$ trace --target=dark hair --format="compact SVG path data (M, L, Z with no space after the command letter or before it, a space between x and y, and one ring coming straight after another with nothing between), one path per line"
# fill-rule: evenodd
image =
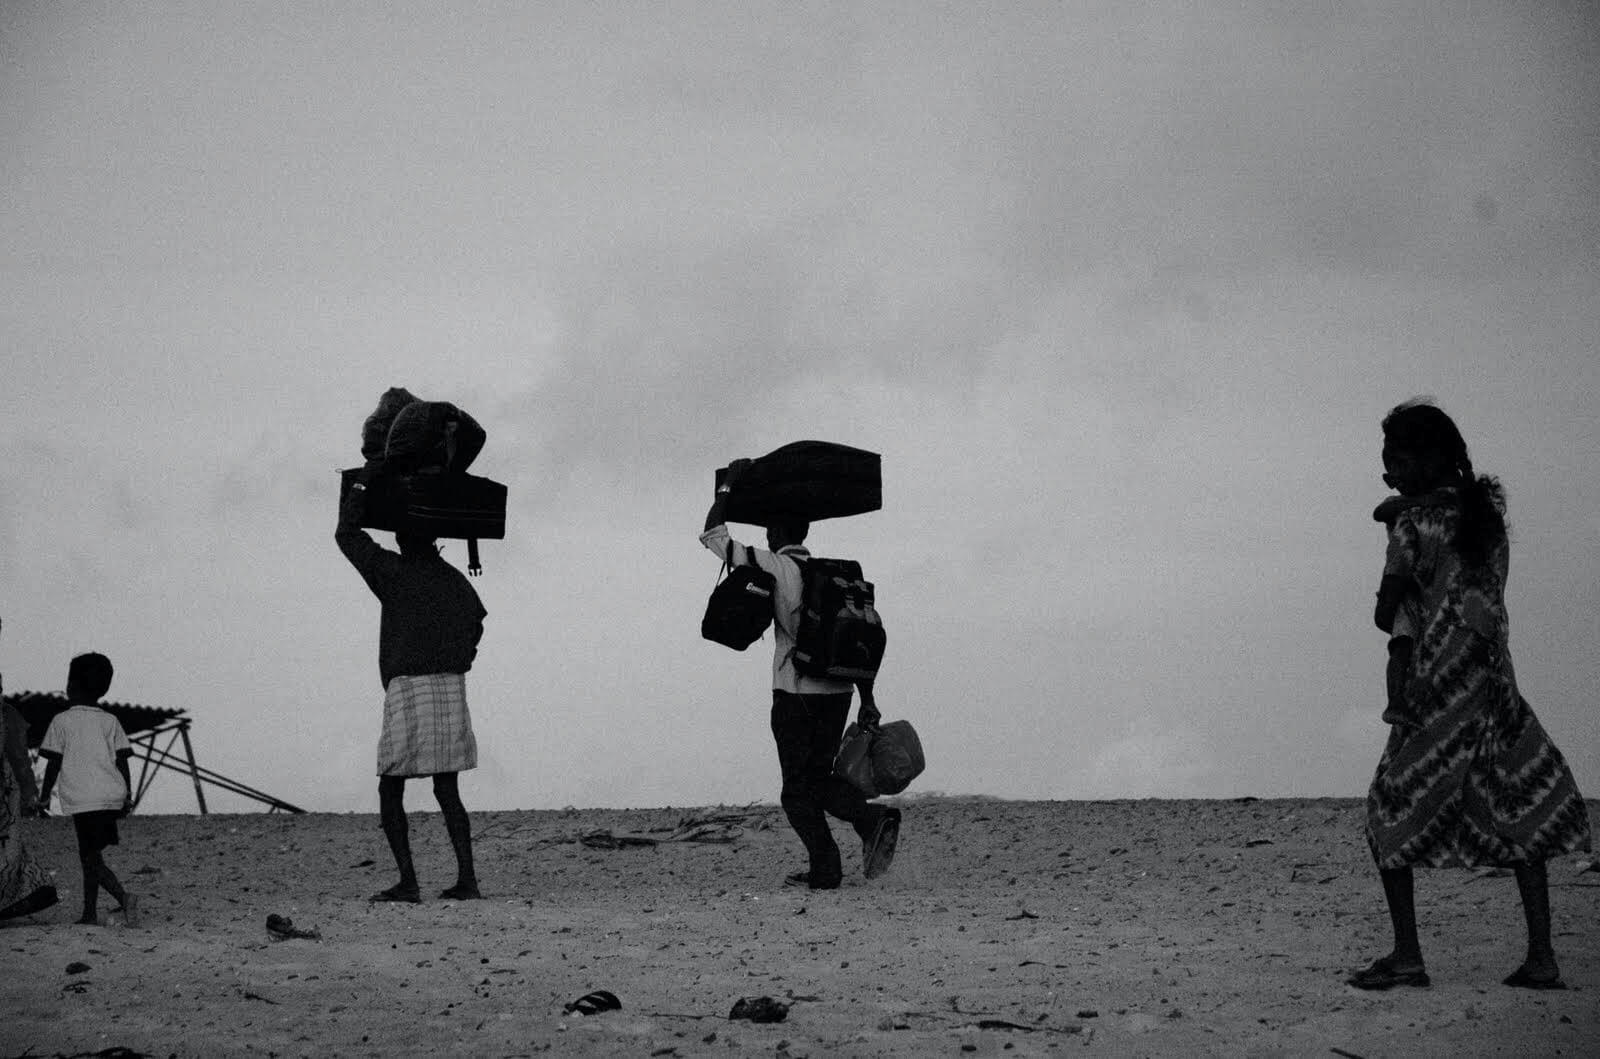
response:
M97 699L106 694L111 684L114 670L111 661L102 654L91 652L74 657L70 662L68 680L77 686L80 691Z
M800 544L804 542L809 532L810 524L809 520L799 516L790 514L782 514L772 519L768 527L782 534L786 540L794 544Z
M1467 564L1476 566L1486 562L1496 547L1507 535L1505 492L1501 484L1494 476L1475 474L1465 441L1453 420L1428 398L1414 398L1391 409L1381 423L1387 445L1440 454L1458 479L1456 484L1461 496L1461 514L1453 544Z

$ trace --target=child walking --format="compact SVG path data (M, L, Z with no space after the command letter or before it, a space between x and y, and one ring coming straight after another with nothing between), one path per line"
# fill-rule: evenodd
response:
M1511 662L1504 589L1509 561L1503 490L1495 478L1475 475L1466 446L1451 417L1430 403L1412 400L1393 409L1383 421L1385 482L1401 494L1380 505L1374 516L1390 525L1389 545L1375 613L1377 627L1391 634L1390 695L1392 728L1368 793L1366 835L1382 880L1394 934L1394 950L1347 980L1359 989L1430 985L1419 943L1414 900L1413 867L1508 866L1515 872L1528 932L1525 960L1502 984L1533 989L1564 989L1552 945L1546 859L1590 847L1590 831L1585 806L1564 759L1518 691Z
M103 654L89 653L71 659L66 691L69 708L51 721L38 752L48 761L40 793L41 804L47 804L58 779L62 812L73 817L83 877L83 912L78 924L97 925L97 893L102 886L118 903L128 926L136 925L137 901L127 892L101 856L105 848L119 843L117 822L132 806L128 760L133 751L118 720L96 705L110 688L114 667Z

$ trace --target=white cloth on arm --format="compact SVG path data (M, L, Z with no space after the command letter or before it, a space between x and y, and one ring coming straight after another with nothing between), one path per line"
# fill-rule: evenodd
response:
M725 524L715 526L699 535L701 543L720 559L727 557L731 543L734 565L747 564L752 556L756 565L775 576L773 689L798 694L838 694L853 691L851 682L811 677L798 673L793 666L793 655L804 581L798 561L810 558L810 552L802 545L787 545L775 553L733 541Z

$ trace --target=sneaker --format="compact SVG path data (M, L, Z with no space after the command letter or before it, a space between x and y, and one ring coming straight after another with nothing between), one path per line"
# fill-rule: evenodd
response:
M902 812L896 808L887 808L879 819L873 833L863 844L863 864L864 874L867 879L874 879L886 873L890 868L896 851Z

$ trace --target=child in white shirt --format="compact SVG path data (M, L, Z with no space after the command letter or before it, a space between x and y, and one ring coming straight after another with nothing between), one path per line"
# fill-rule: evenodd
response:
M96 705L109 689L114 670L109 659L94 652L71 659L66 692L70 708L51 720L39 752L48 762L39 797L45 806L59 778L61 811L73 817L83 876L83 912L78 924L97 925L97 893L102 887L118 901L128 926L136 923L136 899L126 892L101 855L106 846L119 844L117 822L132 806L129 765L132 749L118 720Z

